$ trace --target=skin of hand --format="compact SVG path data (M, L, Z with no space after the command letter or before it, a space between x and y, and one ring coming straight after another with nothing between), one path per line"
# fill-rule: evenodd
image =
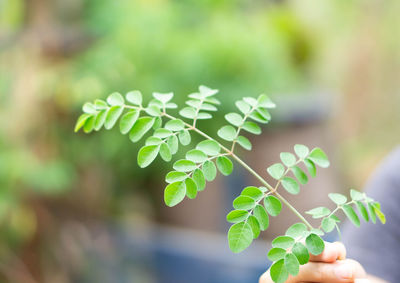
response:
M309 282L334 283L343 283L347 282L364 283L371 283L377 281L370 281L367 276L362 266L356 261L350 259L346 259L346 250L343 244L338 242L332 243L325 242L325 249L322 254L318 255L319 256L310 255L310 260L307 264L300 266L300 270L298 276L290 276L286 282L286 283ZM260 278L259 283L273 283L268 270Z

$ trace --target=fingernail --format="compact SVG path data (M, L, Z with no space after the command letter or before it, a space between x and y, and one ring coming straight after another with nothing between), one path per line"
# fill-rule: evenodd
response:
M334 271L337 277L340 278L344 279L348 279L352 278L352 269L345 265L338 265L340 266L336 267Z

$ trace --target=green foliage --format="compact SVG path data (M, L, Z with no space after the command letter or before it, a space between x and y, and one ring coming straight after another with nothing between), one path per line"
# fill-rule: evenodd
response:
M300 213L277 192L280 186L290 194L300 194L300 186L308 183L308 174L299 166L304 166L310 177L316 177L316 166L327 168L329 164L326 154L318 147L311 150L305 145L295 144L293 153L284 151L280 155L281 163L275 163L267 168L267 172L276 182L274 187L268 183L235 154L236 143L246 150L251 150L252 146L250 140L241 134L242 129L251 134L261 134L260 124L267 124L272 119L268 110L276 106L264 93L257 98L245 97L235 103L239 113L232 112L225 115L225 119L230 124L222 126L217 132L221 142L196 128L196 122L201 119L212 119L210 112L217 111L218 100L214 97L218 91L201 85L198 91L190 94L185 107L177 110L183 120L171 115L167 110L179 107L172 102L173 93L153 93L153 99L145 106L140 91L128 92L125 97L118 93L113 93L104 101L99 99L92 103L85 103L82 109L84 113L79 117L75 127L75 131L82 129L87 133L104 129L112 129L119 122L120 134L129 134L129 139L133 142L138 142L147 136L137 155L137 163L142 168L149 166L159 156L164 161L172 163L173 170L167 173L165 179L167 185L164 191L164 200L166 205L171 207L179 204L186 197L193 200L206 187L206 183L214 180L219 172L226 176L233 172L233 159L260 180L262 187L247 186L233 202L233 210L226 215L226 220L233 224L228 231L229 248L236 253L243 251L259 236L261 231L268 229L270 216L275 217L279 215L284 202L302 221L289 227L284 235L276 237L272 242L272 247L267 256L273 263L271 269L271 278L276 282L284 282L290 274L294 276L299 272L299 266L308 262L310 254L319 255L324 249L323 235L338 227L340 219L334 214L341 210L354 225L359 226L360 220L355 210L356 208L363 219L375 223L377 217L382 223L386 221L379 204L359 191L351 190L351 200L342 194L332 193L328 195L337 207L332 211L325 207L318 207L305 212L316 219L321 219L321 225L317 228L312 227ZM205 139L185 151L185 159L174 160L174 156L182 147L191 145L191 134L197 134Z

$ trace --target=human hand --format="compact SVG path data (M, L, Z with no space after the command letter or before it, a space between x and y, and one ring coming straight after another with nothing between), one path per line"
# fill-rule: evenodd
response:
M334 283L350 282L361 283L371 282L366 278L366 274L362 266L356 261L350 259L346 259L346 250L343 244L339 243L340 242L330 243L326 242L324 252L317 256L310 255L310 261L306 264L301 266L297 276L290 276L286 282L286 283L309 282ZM273 283L268 270L260 278L259 283Z

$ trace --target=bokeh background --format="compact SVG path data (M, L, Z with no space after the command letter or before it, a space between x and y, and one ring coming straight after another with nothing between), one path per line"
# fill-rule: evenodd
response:
M266 255L270 238L289 226L295 219L286 210L273 222L270 229L244 253L234 256L227 247L225 214L231 209L231 201L243 186L257 183L237 167L233 177L219 178L195 199L167 209L162 202L164 175L169 167L160 160L145 170L139 170L136 164L137 146L116 131L105 131L88 135L72 133L83 102L105 97L112 92L139 89L149 98L152 91L175 93L176 101L182 104L187 94L203 84L220 90L219 98L223 101L214 123L204 123L199 126L212 133L222 124L224 114L232 109L236 98L267 93L277 102L278 108L272 112L274 122L264 128L264 135L252 139L254 152L241 152L244 159L260 172L279 157L279 151L290 151L295 142L325 148L334 166L319 173L294 201L302 212L320 203L328 203L327 191L346 192L349 187L361 188L379 161L399 143L400 117L400 2L396 0L377 1L367 0L288 1L248 0L67 0L0 0L0 282L14 283L121 282L172 282L254 282L269 265Z

